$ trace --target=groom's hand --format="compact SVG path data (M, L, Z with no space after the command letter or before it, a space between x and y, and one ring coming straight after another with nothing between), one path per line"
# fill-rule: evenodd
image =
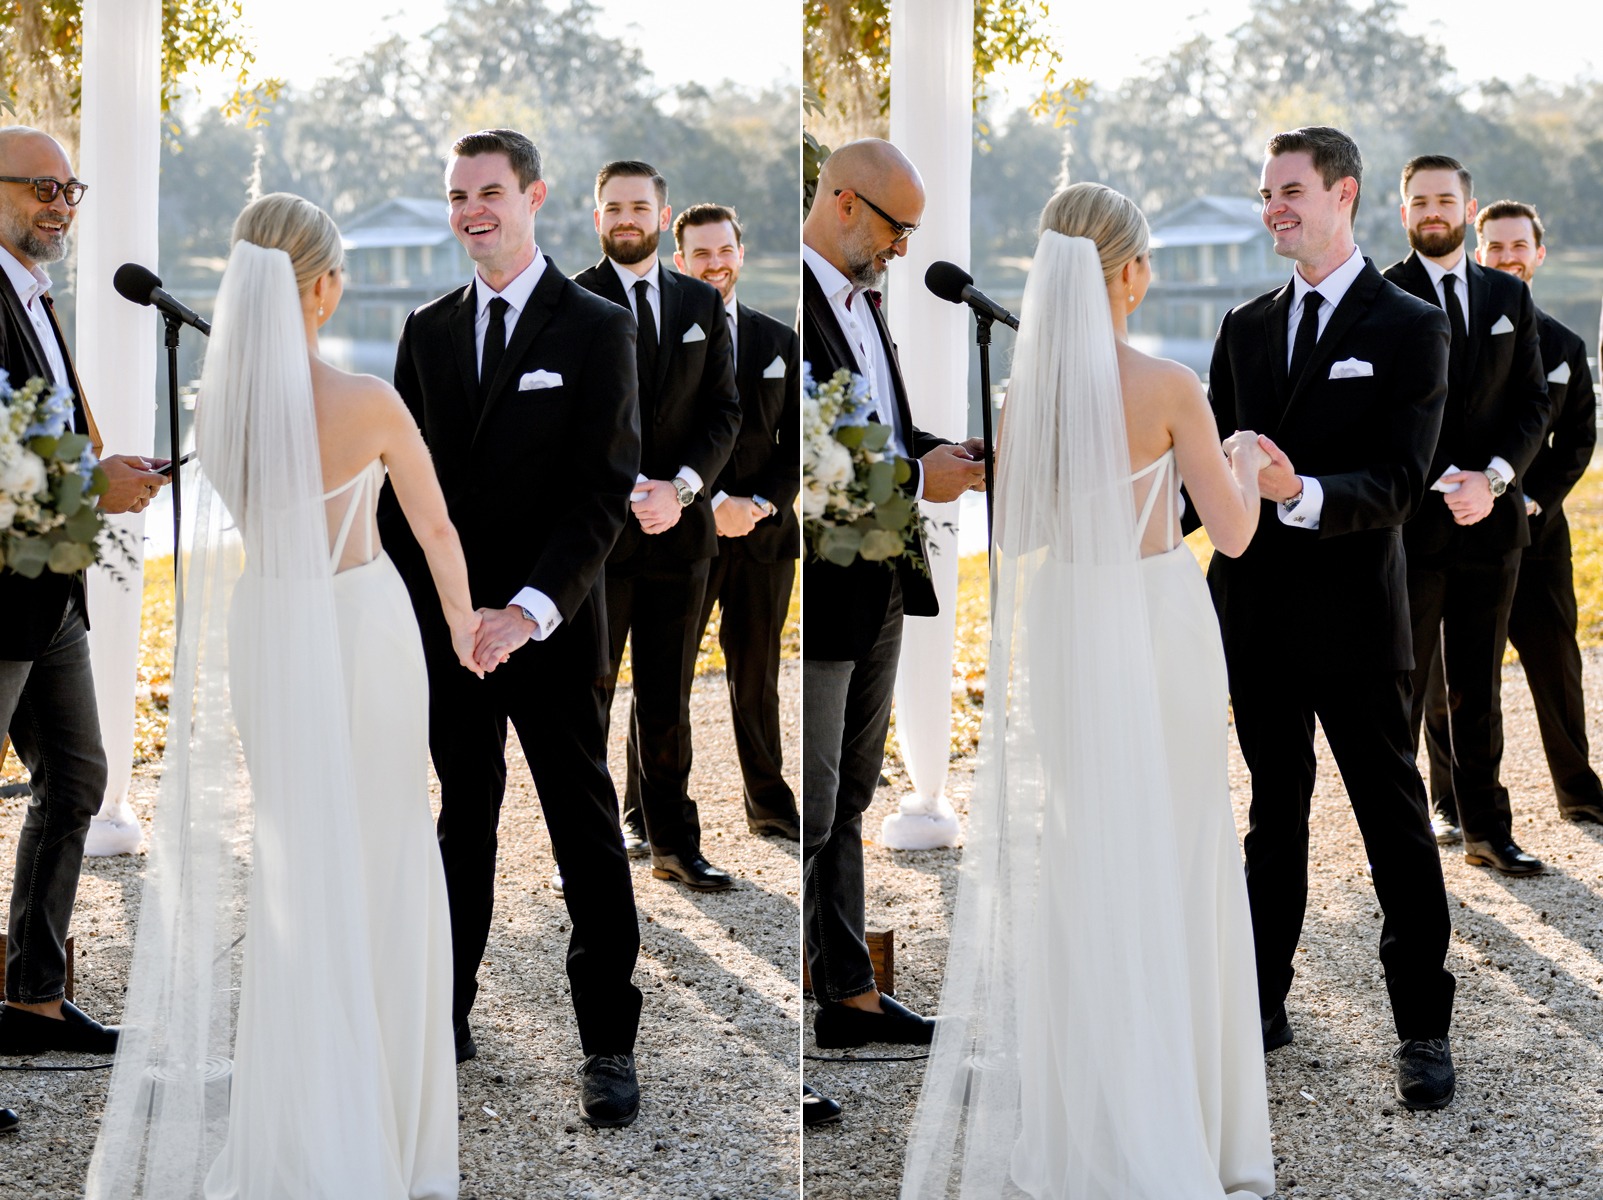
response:
M1259 446L1269 455L1269 462L1258 474L1258 484L1260 497L1282 503L1290 500L1302 493L1303 485L1287 455L1267 435L1258 435Z
M1443 484L1460 484L1457 489L1446 494L1444 499L1456 523L1462 526L1472 525L1482 520L1491 512L1494 501L1486 474L1482 471L1459 471L1445 474L1439 482Z
M635 485L632 495L642 497L631 502L631 510L646 534L659 534L672 528L679 520L682 509L672 482L657 480L648 480Z
M517 606L509 606L503 609L479 609L481 617L474 648L474 659L487 671L506 661L509 656L529 640L536 628L535 623L525 618Z
M924 474L922 498L931 502L940 503L955 500L964 492L977 487L983 489L984 477L984 463L971 456L964 446L942 444L929 451L919 460Z

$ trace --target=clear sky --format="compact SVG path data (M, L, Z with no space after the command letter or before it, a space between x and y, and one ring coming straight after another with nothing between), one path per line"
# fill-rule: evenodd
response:
M692 81L710 84L729 79L754 89L780 83L796 86L800 78L800 0L702 0L691 6L641 0L600 0L600 28L639 47L656 81L665 87ZM391 33L419 37L441 21L447 4L440 0L243 0L244 21L254 30L260 72L302 87L332 72L340 60L354 56ZM203 95L227 93L220 79L203 82Z

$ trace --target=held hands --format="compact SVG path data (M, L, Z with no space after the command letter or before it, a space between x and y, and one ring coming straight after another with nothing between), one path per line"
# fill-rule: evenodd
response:
M480 611L475 611L451 623L450 631L453 648L462 666L482 679L486 671L493 669L494 663L481 664L475 656L476 639L482 622Z
M479 609L475 615L478 621L471 657L475 665L468 667L481 673L492 671L531 638L536 628L535 623L525 618L517 606L508 606L502 609ZM457 648L461 658L461 646ZM468 666L466 658L463 665Z
M665 532L677 524L682 510L673 484L668 481L648 480L636 484L631 494L631 511L639 522L644 533L653 535Z
M976 454L983 454L983 445L975 438L961 445L940 445L929 451L919 460L923 471L922 499L933 502L947 502L957 499L964 491L984 489L984 462ZM977 452L969 447L979 445Z
M1223 449L1234 469L1256 474L1271 463L1270 457L1267 451L1259 444L1258 435L1252 430L1238 430L1223 442Z
M165 465L167 461L129 455L113 455L100 459L100 465L108 480L108 489L100 498L99 508L113 514L142 512L162 487L170 483L170 477L153 469Z
M1281 449L1266 435L1258 435L1257 440L1260 447L1268 456L1268 464L1260 470L1258 478L1259 495L1263 498L1282 503L1299 496L1302 490L1302 483L1289 459Z
M713 510L717 535L723 537L742 537L750 533L758 522L767 515L751 498L728 496Z
M1481 470L1451 472L1443 476L1439 482L1445 484L1460 484L1458 488L1443 497L1456 523L1461 526L1474 525L1491 513L1494 500L1486 474Z

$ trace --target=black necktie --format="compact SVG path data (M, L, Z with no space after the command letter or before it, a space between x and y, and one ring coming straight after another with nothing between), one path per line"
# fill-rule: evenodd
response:
M1451 339L1450 348L1450 374L1457 375L1461 373L1467 335L1467 324L1461 304L1456 292L1456 276L1447 273L1442 279L1445 301L1444 307L1449 319Z
M505 315L510 305L504 298L497 296L489 302L489 319L481 361L478 395L479 407L481 413L488 399L491 386L506 351L506 336Z
M642 389L654 376L653 370L658 348L658 340L656 324L649 302L649 283L641 278L634 284L635 304L638 328L637 337L637 368Z
M1289 383L1295 388L1310 360L1317 340L1319 315L1323 299L1317 291L1309 291L1304 298L1302 315L1295 338L1289 372Z

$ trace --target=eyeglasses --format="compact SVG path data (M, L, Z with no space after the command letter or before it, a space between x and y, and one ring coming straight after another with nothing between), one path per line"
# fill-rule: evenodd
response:
M68 207L77 207L88 188L87 184L72 178L64 183L51 177L16 177L0 176L0 182L31 184L38 200L44 203L52 203L60 193L64 193Z
M916 224L905 224L892 217L855 189L835 189L834 196L840 196L843 191L851 190L855 196L888 224L896 235L891 244L895 245L906 241L910 235L920 227Z

